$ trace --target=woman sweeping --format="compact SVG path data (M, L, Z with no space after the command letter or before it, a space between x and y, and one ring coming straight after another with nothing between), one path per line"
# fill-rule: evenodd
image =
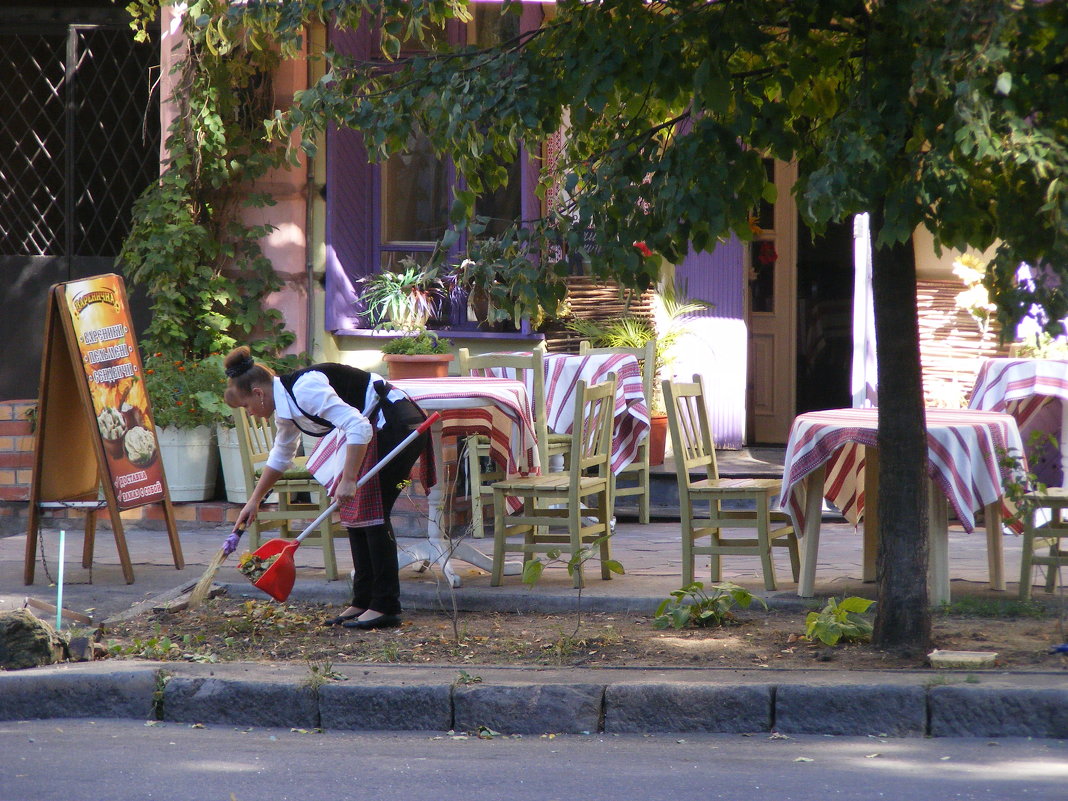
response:
M242 528L255 519L259 505L292 463L302 432L320 438L338 427L346 436L344 467L333 497L344 507L355 502L356 519L341 518L347 527L354 567L353 593L350 605L338 615L323 622L362 630L400 626L400 590L396 545L389 514L417 458L428 451L429 433L421 434L357 492L356 484L362 470L376 463L377 457L388 453L427 417L406 395L377 375L349 366L330 363L319 364L280 376L253 359L247 345L234 349L223 362L229 382L223 398L231 408L244 408L250 415L263 418L275 417L276 432L273 447L253 493L238 515L236 528Z

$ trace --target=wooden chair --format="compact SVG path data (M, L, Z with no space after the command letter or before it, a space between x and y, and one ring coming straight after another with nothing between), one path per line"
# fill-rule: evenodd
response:
M781 492L781 479L749 478L725 479L719 477L702 379L696 374L692 382L663 381L663 388L676 467L682 528L683 584L694 582L694 560L697 553L711 556L711 580L721 580L721 555L754 555L760 557L766 590L776 590L772 546L788 548L794 582L798 580L800 564L796 536L789 517L784 513L771 510L771 500ZM728 528L755 529L755 537L727 537L724 531ZM732 506L754 504L754 509L723 509L724 502L732 502ZM698 516L695 506L708 502L708 517ZM696 540L709 537L708 545L696 545ZM695 473L704 472L705 478L694 478Z
M549 458L553 455L565 455L570 449L572 436L568 434L551 434L548 430L546 408L545 370L545 344L541 341L530 353L492 353L472 356L467 348L459 348L459 375L485 375L487 370L504 369L515 369L517 379L533 387L531 402L539 455L539 467L542 473L548 473L550 468ZM483 509L487 498L492 502L492 483L506 477L490 460L490 441L487 435L471 435L465 438L468 472L471 488L471 514L474 537L484 537ZM528 371L532 380L525 381Z
M611 579L609 540L612 530L611 483L611 448L614 418L615 382L614 377L607 382L588 386L581 380L577 385L575 414L576 428L572 437L568 471L503 480L493 484L494 542L491 586L501 586L506 553L522 553L524 564L535 554L558 550L572 555L596 541L599 549L602 579ZM523 508L514 515L508 515L508 497L522 498ZM573 572L574 586L583 587L583 572L580 564ZM522 537L521 542L513 543L509 538ZM553 531L565 526L566 534Z
M646 524L650 523L650 472L649 441L648 436L641 444L634 460L613 476L613 506L617 497L638 496L639 523ZM644 395L647 408L651 408L656 369L655 360L656 340L650 340L643 348L617 347L593 348L587 340L581 340L579 344L579 355L614 354L623 354L635 356L642 370ZM634 485L620 489L617 482L620 477L635 481Z
M1046 567L1045 592L1053 592L1056 587L1059 567L1068 567L1068 550L1062 548L1061 541L1068 537L1068 523L1064 513L1068 506L1068 488L1050 487L1041 492L1028 493L1025 502L1027 506L1022 546L1019 600L1029 600L1032 593L1032 575L1035 564ZM1049 512L1050 520L1045 523L1037 523L1041 509ZM1048 547L1046 555L1035 552Z
M331 500L324 489L305 468L306 457L300 456L275 484L272 493L277 493L276 509L261 508L248 530L251 549L259 548L261 530L278 528L282 538L295 538L304 527L289 525L297 520L310 522L330 505ZM274 440L275 429L273 421L249 416L244 409L233 409L237 429L246 486L250 497L266 463ZM329 518L320 525L317 532L310 534L302 543L322 547L325 571L329 581L338 579L333 539L337 537L347 538L347 530ZM298 500L297 496L302 493L308 494L311 500Z

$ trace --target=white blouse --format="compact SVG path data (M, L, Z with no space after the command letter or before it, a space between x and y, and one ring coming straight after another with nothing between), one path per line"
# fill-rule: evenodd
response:
M363 413L340 398L329 382L325 374L314 369L301 375L291 387L300 409L329 421L344 432L348 443L365 444L371 442L372 432L370 421ZM275 376L273 383L276 430L274 443L266 464L273 469L283 472L291 466L301 437L301 428L316 433L330 431L304 415L295 406L279 378ZM372 372L364 404L364 409L374 409L380 400L373 384L383 378ZM394 389L387 394L388 399L394 401L406 398L404 392ZM377 428L384 426L384 415L378 415Z

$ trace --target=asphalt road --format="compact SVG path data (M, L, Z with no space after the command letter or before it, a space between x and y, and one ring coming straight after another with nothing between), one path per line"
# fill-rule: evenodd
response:
M221 726L155 725L129 721L50 720L0 723L0 801L139 801L143 799L185 801L270 801L325 799L476 801L577 799L587 801L710 799L800 801L995 799L1064 800L1068 795L1068 742L1047 740L923 739L756 735L638 736L499 737L487 740L420 734L311 733L279 729L244 730Z

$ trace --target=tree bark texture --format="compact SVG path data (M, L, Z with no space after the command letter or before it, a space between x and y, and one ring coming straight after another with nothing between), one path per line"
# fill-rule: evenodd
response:
M916 271L912 239L905 243L877 249L873 254L873 291L878 362L879 429L878 436L881 465L879 484L879 544L877 562L878 599L873 639L880 646L928 648L932 634L927 581L928 550L927 451L916 301ZM882 216L872 214L872 240L877 241Z

